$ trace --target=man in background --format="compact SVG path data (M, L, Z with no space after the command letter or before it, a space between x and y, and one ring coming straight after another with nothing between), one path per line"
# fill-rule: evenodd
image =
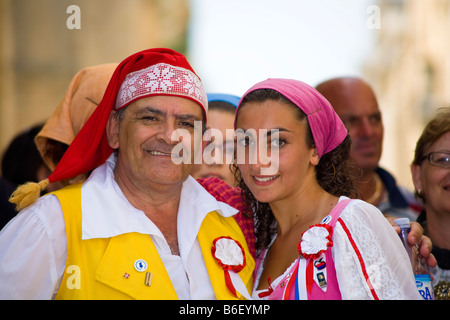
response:
M405 217L415 220L420 210L420 206L414 200L413 194L405 188L398 186L393 175L378 165L381 157L384 131L382 116L375 93L368 83L361 79L352 77L337 77L321 83L315 87L332 105L346 126L352 139L352 146L350 154L355 163L361 170L361 179L356 184L361 199L378 207L386 216Z

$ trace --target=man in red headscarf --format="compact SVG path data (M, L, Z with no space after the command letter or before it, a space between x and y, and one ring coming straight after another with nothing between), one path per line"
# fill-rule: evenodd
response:
M197 132L196 121L206 123L207 98L201 82L183 55L169 49L149 49L132 55L121 62L114 72L101 102L73 141L49 178L41 182L28 184L18 188L11 199L22 211L0 234L0 297L8 299L178 299L229 299L247 297L252 285L252 274L254 263L243 234L233 216L238 211L217 200L189 175L192 166L196 142L201 144L202 132ZM38 193L49 183L68 179L91 171L90 177L83 183L75 184L40 198ZM191 161L173 161L180 154L173 154L173 147L182 142ZM174 140L174 132L183 128L184 136Z

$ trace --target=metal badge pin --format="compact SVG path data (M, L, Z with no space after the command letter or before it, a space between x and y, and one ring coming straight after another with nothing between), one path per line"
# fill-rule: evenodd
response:
M134 265L135 269L139 272L143 272L146 271L147 267L147 263L146 261L142 259L139 259L135 261Z
M148 272L146 272L145 281L146 282L144 282L146 286L151 286L152 278L152 273Z

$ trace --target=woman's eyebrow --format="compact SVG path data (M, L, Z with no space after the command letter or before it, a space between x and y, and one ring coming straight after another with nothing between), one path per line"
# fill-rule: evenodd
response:
M281 128L274 128L269 130L271 131L268 131L265 135L265 137L269 137L273 134L271 133L286 132L291 132L288 129L280 127Z

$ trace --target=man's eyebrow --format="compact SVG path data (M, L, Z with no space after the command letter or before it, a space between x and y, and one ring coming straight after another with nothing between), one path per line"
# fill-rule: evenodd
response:
M145 108L141 108L136 111L136 115L144 114L147 113L151 113L159 115L166 115L164 114L166 113L159 109L151 107L143 107Z
M200 120L202 119L197 116L193 114L177 114L179 115L175 115L175 118L179 120Z
M157 115L166 116L167 114L166 112L156 108L148 106L140 109L136 111L136 115L138 116L143 114L147 114L149 113ZM179 120L200 120L202 119L193 114L188 113L186 114L175 114L175 118Z
M381 114L382 116L381 111L377 111L373 113L372 112L372 116L381 116Z

